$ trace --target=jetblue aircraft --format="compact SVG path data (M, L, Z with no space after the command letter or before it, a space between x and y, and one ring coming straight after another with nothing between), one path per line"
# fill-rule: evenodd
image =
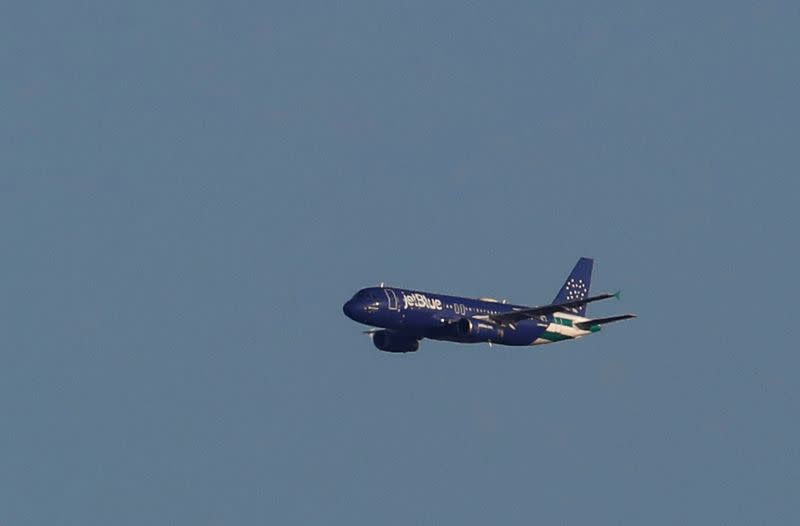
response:
M419 341L425 338L463 343L482 343L522 346L543 344L578 338L599 331L604 324L636 317L634 313L594 319L586 318L586 308L589 303L614 297L619 298L619 293L588 296L593 263L591 258L580 258L551 304L535 307L508 304L491 298L472 299L383 286L362 289L343 305L343 312L350 318L358 322L378 328L367 331L376 347L383 351L397 353L416 352L419 347Z

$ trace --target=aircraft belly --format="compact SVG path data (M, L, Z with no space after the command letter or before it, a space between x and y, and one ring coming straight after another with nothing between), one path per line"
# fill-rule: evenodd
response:
M486 343L487 339L458 333L456 325L452 323L452 315L448 318L437 312L433 313L426 310L409 309L402 312L386 313L377 325L388 329L401 331L419 338L423 338L460 343ZM492 343L511 346L525 346L545 344L580 337L588 332L556 323L544 324L537 320L523 320L513 325L503 326L501 336L492 339Z
M517 323L513 327L508 326L504 328L502 337L497 343L505 345L516 346L526 346L531 344L538 336L544 328L540 328L534 321L523 321Z
M546 328L538 326L535 322L524 321L516 324L513 328L507 326L503 328L502 337L492 340L492 343L511 346L530 346ZM443 325L439 322L429 326L419 333L422 336L433 340L448 341L459 343L487 343L487 340L468 335L460 334L457 331L456 326L451 324ZM421 329L416 323L415 328Z

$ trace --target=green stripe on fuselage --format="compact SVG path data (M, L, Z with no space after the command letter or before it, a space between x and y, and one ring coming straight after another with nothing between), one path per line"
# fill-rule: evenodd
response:
M548 331L544 331L541 335L541 337L546 339L552 342L563 341L561 340L572 339L572 337L568 336L558 333Z

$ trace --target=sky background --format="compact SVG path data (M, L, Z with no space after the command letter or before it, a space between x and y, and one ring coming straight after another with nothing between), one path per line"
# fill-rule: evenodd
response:
M800 524L800 431L796 337L800 110L800 10L795 2L482 2L10 1L0 14L0 525L284 524ZM624 289L623 301L592 305L594 316L636 311L640 316L585 340L529 349L425 341L417 354L394 355L377 351L340 307L357 289L379 283L472 296L489 295L531 305L549 302L579 256L596 257L593 291Z

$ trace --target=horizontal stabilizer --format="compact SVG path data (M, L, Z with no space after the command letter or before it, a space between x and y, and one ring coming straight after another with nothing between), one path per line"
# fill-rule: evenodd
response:
M582 330L591 330L591 326L597 326L623 320L638 317L634 314L626 314L622 315L603 318L593 319L578 323L575 324L575 327Z

